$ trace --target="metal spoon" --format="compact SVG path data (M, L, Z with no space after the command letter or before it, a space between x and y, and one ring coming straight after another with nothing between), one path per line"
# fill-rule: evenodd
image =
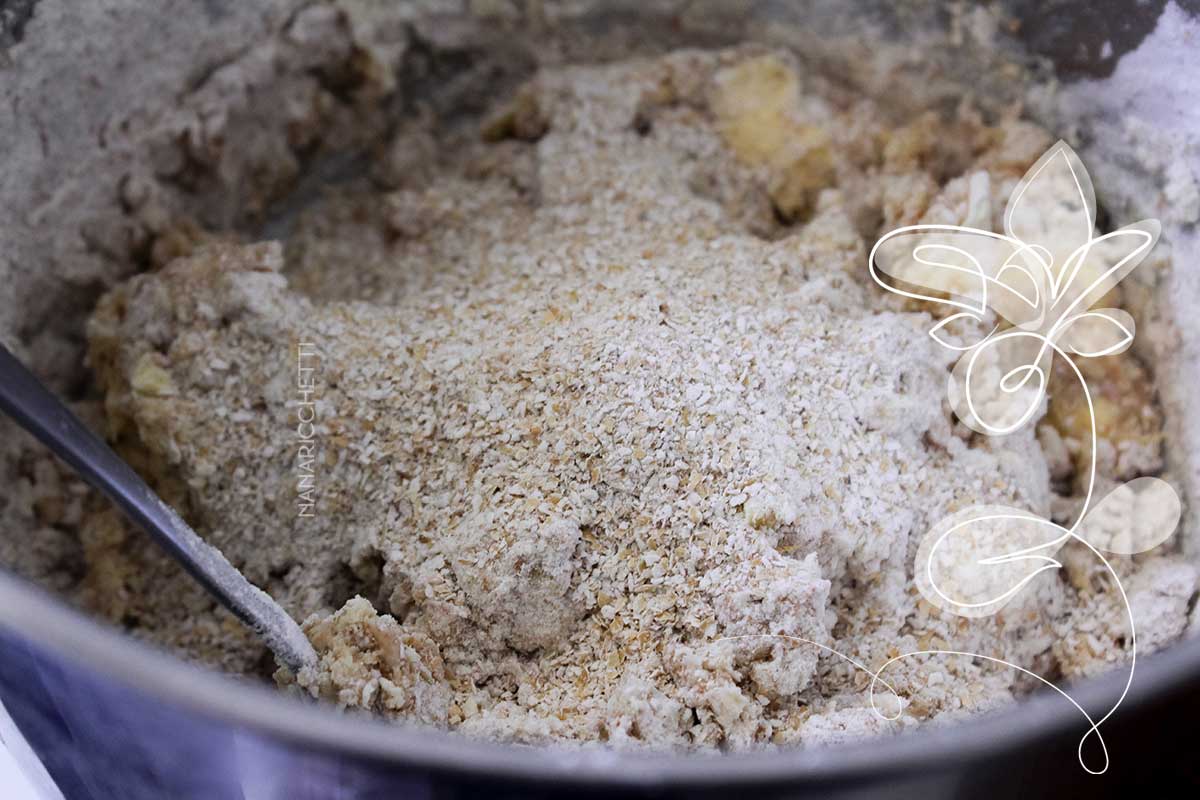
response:
M219 551L206 543L108 446L96 436L22 364L0 344L0 408L41 441L92 485L116 504L134 522L145 530L212 595L256 633L279 660L295 673L317 662L315 651L297 623L270 596L250 583Z

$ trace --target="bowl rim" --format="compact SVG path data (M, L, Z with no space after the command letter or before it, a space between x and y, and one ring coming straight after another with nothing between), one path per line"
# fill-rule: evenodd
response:
M931 764L960 765L1025 747L1076 730L1082 737L1088 726L1075 709L1055 693L1048 691L950 725L928 726L859 742L784 751L714 754L627 750L598 746L535 746L490 742L424 726L356 717L184 661L89 617L26 580L0 569L0 626L37 647L153 699L219 723L242 727L295 747L386 764L473 777L616 787L747 785L777 782L826 783L853 775L856 780L912 775ZM1121 708L1131 708L1178 688L1200 671L1200 636L1186 637L1161 652L1139 658L1134 682ZM1114 670L1071 685L1072 696L1091 714L1103 713L1120 693L1127 672ZM1079 769L1079 764L1064 764L1063 769Z

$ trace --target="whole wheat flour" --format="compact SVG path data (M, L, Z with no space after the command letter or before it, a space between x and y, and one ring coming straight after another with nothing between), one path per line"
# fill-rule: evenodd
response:
M280 682L345 706L511 741L577 740L687 747L830 742L993 706L1029 688L1015 672L971 658L911 657L886 674L903 698L896 723L870 710L866 673L802 639L876 666L899 653L935 647L981 652L1063 679L1094 673L1124 658L1124 623L1115 591L1087 558L1067 550L1063 574L1042 574L1000 615L968 622L921 602L910 577L917 540L933 521L965 505L1003 502L1043 515L1068 514L1081 458L1078 400L1064 381L1038 428L993 440L958 426L945 403L948 356L927 335L930 310L885 297L866 280L865 245L880 231L919 221L995 225L1010 190L1052 139L1017 118L985 122L965 108L953 118L890 119L869 102L803 71L785 54L746 48L544 70L475 126L419 120L399 129L366 178L327 192L279 242L240 243L192 234L163 269L134 277L103 298L89 326L90 361L104 393L108 430L199 530L304 624L323 659L316 674L279 675ZM1147 367L1125 354L1090 367L1102 406L1100 470L1110 481L1161 470L1161 429ZM1157 555L1121 564L1143 642L1160 647L1183 631L1197 575L1184 561ZM134 592L141 559L119 520L106 512L85 525L90 580L106 603ZM251 645L230 625L201 637L235 649Z

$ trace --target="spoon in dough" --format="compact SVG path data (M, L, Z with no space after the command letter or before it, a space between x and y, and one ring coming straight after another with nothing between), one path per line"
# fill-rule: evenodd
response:
M0 408L82 476L90 484L104 494L134 522L146 531L216 599L256 633L281 662L296 674L305 667L317 664L316 652L297 623L270 596L250 583L217 549L207 544L109 447L95 435L24 367L4 346L0 344Z

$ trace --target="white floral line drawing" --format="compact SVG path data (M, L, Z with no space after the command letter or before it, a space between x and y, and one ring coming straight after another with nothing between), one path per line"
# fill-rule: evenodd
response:
M1052 358L1061 356L1079 383L1088 409L1090 431L1086 491L1073 523L1068 528L1022 509L982 504L957 511L934 524L921 541L913 568L916 586L927 601L946 612L974 619L996 613L1042 573L1062 567L1054 554L1071 540L1081 543L1100 561L1118 589L1129 627L1129 668L1121 694L1103 716L1095 719L1061 687L1019 665L983 654L944 649L899 653L875 670L819 642L775 634L760 635L817 646L870 675L871 707L884 719L895 720L903 709L887 714L876 705L876 687L880 683L899 700L894 688L880 677L895 662L918 655L969 657L1016 669L1060 694L1082 714L1089 724L1076 749L1080 766L1091 774L1104 774L1110 758L1099 727L1117 711L1132 685L1137 659L1136 627L1129 602L1116 570L1102 552L1127 556L1154 548L1172 535L1182 514L1179 497L1167 482L1144 476L1120 485L1093 506L1097 474L1097 426L1091 392L1072 356L1099 357L1121 353L1133 343L1135 322L1127 312L1116 308L1092 309L1154 246L1160 229L1157 220L1145 220L1096 237L1095 197L1090 178L1072 148L1059 140L1027 172L1011 194L1003 218L1004 234L969 226L927 224L899 227L879 239L871 250L868 267L875 282L891 293L953 310L928 332L942 346L962 354L948 377L948 393L955 415L974 432L994 436L1010 434L1029 422L1043 406ZM972 182L968 220L990 225L988 173L977 173ZM1095 735L1103 760L1097 769L1088 765L1083 747ZM985 335L970 335L990 326Z

